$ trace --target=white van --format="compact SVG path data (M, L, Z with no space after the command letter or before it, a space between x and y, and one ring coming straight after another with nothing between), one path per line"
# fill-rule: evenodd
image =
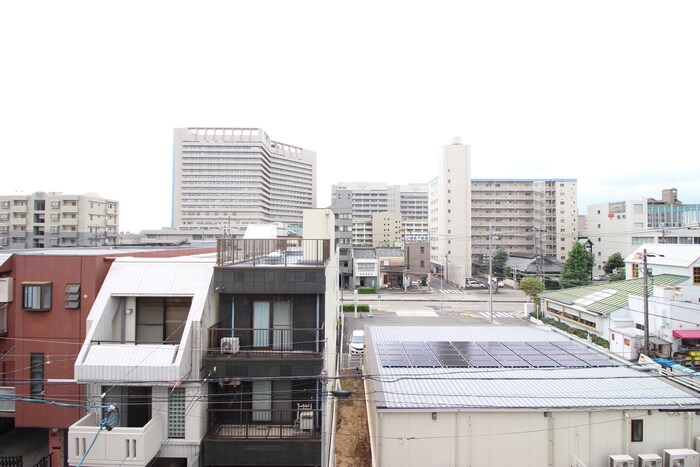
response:
M351 340L349 344L349 348L350 354L355 354L359 355L363 353L364 349L364 330L355 330L352 334Z

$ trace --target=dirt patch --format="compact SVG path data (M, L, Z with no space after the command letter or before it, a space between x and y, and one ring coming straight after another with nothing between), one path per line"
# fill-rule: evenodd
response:
M359 378L342 378L342 389L353 393L349 399L338 399L338 415L335 440L336 467L371 467L371 456L363 380ZM355 370L345 371L340 372L345 375L355 375Z

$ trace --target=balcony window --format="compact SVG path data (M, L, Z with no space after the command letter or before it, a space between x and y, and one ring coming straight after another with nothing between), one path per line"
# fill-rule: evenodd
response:
M104 400L104 405L113 405L119 409L119 419L116 426L123 427L132 427L136 428L145 426L151 420L152 416L151 404L152 400L152 387L112 386L102 386L102 393L106 394ZM107 415L106 408L103 417Z
M178 344L182 338L183 330L192 301L191 297L138 297L136 311L136 343L161 343Z
M22 285L23 296L22 305L23 309L45 311L51 309L51 295L52 289L51 282L25 282Z
M253 303L253 346L277 349L292 349L292 307L290 301L257 301Z

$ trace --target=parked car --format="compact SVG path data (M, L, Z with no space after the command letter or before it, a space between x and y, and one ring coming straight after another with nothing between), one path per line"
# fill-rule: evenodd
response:
M504 288L504 281L500 280L497 283L498 288Z
M466 286L470 288L486 288L486 285L483 283L479 281L473 280L467 280L466 282Z
M352 334L351 340L349 344L349 348L350 354L361 355L364 350L364 330L355 330Z

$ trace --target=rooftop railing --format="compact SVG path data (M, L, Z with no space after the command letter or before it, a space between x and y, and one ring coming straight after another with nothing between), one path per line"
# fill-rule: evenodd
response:
M312 266L324 266L330 258L330 240L314 239L304 239L297 237L282 237L273 239L253 239L221 238L217 240L217 266L260 267L289 267Z

